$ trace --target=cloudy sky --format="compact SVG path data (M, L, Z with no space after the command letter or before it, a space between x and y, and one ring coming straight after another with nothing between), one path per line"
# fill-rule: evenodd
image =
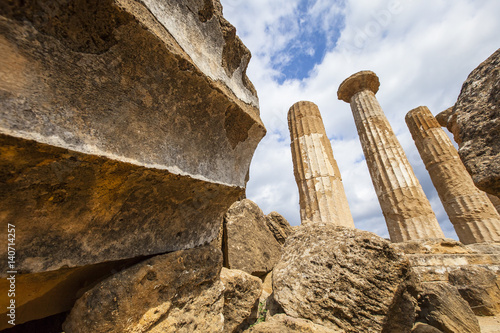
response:
M389 236L366 165L349 105L337 99L336 94L339 84L347 77L361 70L372 70L379 76L381 85L377 98L403 147L431 203L446 236L456 239L456 235L445 213L404 121L406 113L417 106L426 105L434 115L453 105L468 74L500 46L500 1L496 0L345 0L222 0L224 15L237 29L237 33L253 54L247 73L258 91L261 115L268 132L257 149L252 162L246 197L256 202L266 214L274 210L285 216L292 225L300 224L297 186L294 179L287 122L287 112L291 105L300 100L312 101L319 106L342 176L351 211L357 228L372 231L384 237Z

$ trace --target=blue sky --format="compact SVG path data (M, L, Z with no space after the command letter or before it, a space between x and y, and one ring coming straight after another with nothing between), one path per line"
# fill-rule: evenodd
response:
M389 235L366 166L349 105L338 100L336 94L339 84L347 77L361 70L372 70L379 76L381 83L377 98L403 147L447 237L457 238L417 151L404 121L406 113L417 106L425 105L435 114L453 105L468 74L500 46L499 0L426 0L367 0L345 1L321 0L221 0L225 17L237 28L237 33L253 54L247 73L258 92L262 118L268 131L255 153L250 170L250 180L247 186L247 197L256 202L266 213L277 211L286 217L292 225L300 224L297 186L294 179L287 122L287 112L291 105L300 100L312 101L318 105L324 120L326 131L331 141L335 158L338 162L351 211L357 228L372 231L384 237Z

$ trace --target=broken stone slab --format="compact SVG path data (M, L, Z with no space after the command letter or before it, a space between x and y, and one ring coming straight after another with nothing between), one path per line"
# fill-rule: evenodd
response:
M259 116L257 95L245 72L251 54L235 34L235 30L222 16L222 10L219 1L178 1L174 2L117 0L91 1L78 0L44 4L11 0L0 7L0 212L2 221L16 226L16 239L21 246L17 248L16 267L21 282L23 274L36 274L124 260L195 247L216 239L222 217L229 206L243 194L253 153L265 130ZM42 294L34 293L19 303L36 300L43 303ZM5 266L7 246L0 250L0 264ZM67 274L61 271L59 277L51 276L58 282ZM38 291L45 288L46 281L39 281Z
M64 331L73 333L84 332L177 332L181 330L187 332L222 332L223 324L224 288L219 277L222 264L221 251L210 246L204 246L193 249L179 251L154 257L122 271L105 280L84 294L75 304L63 326Z
M224 318L224 327L223 331L228 333L239 332L246 328L257 319L257 315L259 302L259 297L262 291L262 281L258 278L240 270L222 268L221 275L221 280L224 287L224 308L223 312Z
M260 208L255 203L248 199L244 199L231 205L224 218L224 238L225 242L224 251L225 267L232 269L238 269L257 276L262 277L267 273L271 271L280 258L281 252L281 246L275 238L273 234L268 228L266 222L266 217Z
M439 282L423 283L419 295L419 305L420 309L417 320L428 324L444 332L480 333L480 328L477 319L466 301L461 297L456 288L447 283Z
M379 332L385 329L397 329L402 332L411 330L414 321L416 304L415 295L410 292L416 283L408 261L404 254L391 247L390 242L372 233L349 228L337 227L329 223L312 223L300 226L287 240L284 246L282 256L273 273L273 286L274 298L281 306L286 314L293 317L307 319L329 328L345 330L347 332L359 332L360 328L368 328L373 332ZM405 309L405 314L397 313L396 308Z

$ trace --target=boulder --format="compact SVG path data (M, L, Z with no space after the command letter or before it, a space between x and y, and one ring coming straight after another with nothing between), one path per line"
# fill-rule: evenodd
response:
M500 314L500 274L491 270L486 267L477 265L473 266L462 266L448 272L448 278L450 283L457 288L462 298L468 302L471 308L476 315L485 316L491 316Z
M154 257L122 271L103 281L87 292L75 303L63 326L64 331L69 333L88 332L98 333L104 332L222 332L223 324L223 286L219 277L222 264L222 256L219 250L209 246L204 246L193 249L179 251Z
M298 228L286 241L281 259L273 271L273 284L274 298L281 306L287 315L297 318L303 318L333 329L341 329L347 332L359 332L363 329L367 332L396 331L403 332L410 331L414 323L416 302L414 293L415 283L407 258L392 247L390 242L370 232L336 226L330 223L309 223ZM397 309L404 309L403 313Z
M224 308L223 312L224 318L224 328L223 332L238 332L247 327L257 319L257 314L259 302L259 297L262 291L262 282L260 279L242 271L222 268L221 275L221 280L224 286Z
M447 128L453 133L455 141L459 144L459 155L477 187L486 192L500 197L500 142L498 138L500 131L500 48L470 73L463 85L460 94L454 107L447 120Z
M286 239L293 231L289 223L283 216L278 213L273 211L266 216L266 223L268 228L273 234L275 238L279 244L283 245Z
M217 237L221 219L231 204L243 194L252 155L265 130L259 115L257 94L245 73L251 54L235 34L235 30L222 16L222 8L218 0L141 1L119 0L88 0L39 2L14 0L3 2L0 8L0 201L1 220L16 226L16 263L20 290L30 288L35 291L16 300L19 312L18 323L52 314L29 308L33 301L54 304L58 311L66 311L65 295L48 288L66 279L68 270L191 248L209 243ZM0 249L0 266L7 267L6 246ZM0 306L5 309L7 298L1 297ZM84 278L70 283L81 285ZM49 273L34 277L22 275ZM1 280L5 278L5 270L0 273ZM79 289L66 291L74 295Z
M309 320L291 317L284 314L279 314L269 318L269 319L264 322L259 323L251 328L245 331L249 333L282 333L286 332L295 333L295 332L299 333L342 333L342 330L334 329L325 327L314 323Z
M224 218L225 246L224 245L225 267L232 269L238 269L260 277L271 271L279 259L281 254L281 246L275 238L273 234L268 228L266 222L266 218L262 211L255 203L248 199L244 199L231 205Z
M468 304L461 297L456 288L445 282L434 282L430 283L423 283L419 298L419 304L420 310L418 316L418 321L424 322L446 333L480 333L479 324L474 314Z

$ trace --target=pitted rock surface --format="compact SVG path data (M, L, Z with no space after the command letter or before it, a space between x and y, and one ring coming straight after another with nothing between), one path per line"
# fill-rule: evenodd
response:
M471 175L476 186L482 190L500 197L500 142L499 138L500 128L500 48L487 59L471 72L463 85L457 101L447 122L447 127L454 135L455 140L459 145L459 155L464 164Z
M410 330L413 325L415 310L415 301L406 291L413 286L413 276L407 258L401 253L395 250L388 241L372 233L349 228L337 227L330 224L310 223L299 227L286 241L281 259L273 271L273 282L274 298L283 308L287 315L310 320L317 324L336 329L342 329L348 332L381 332L384 328L389 329ZM405 312L397 317L393 307L405 308Z

